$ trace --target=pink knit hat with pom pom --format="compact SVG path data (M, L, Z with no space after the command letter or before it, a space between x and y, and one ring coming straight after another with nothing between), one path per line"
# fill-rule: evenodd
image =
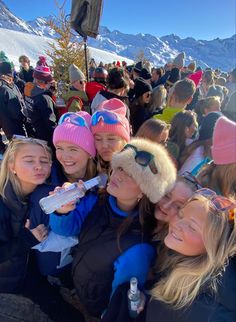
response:
M40 56L36 66L34 70L33 77L34 78L38 80L42 81L46 83L48 83L52 82L53 79L51 74L51 70L46 61L46 57L42 56Z
M127 142L130 140L130 128L128 119L126 117L127 106L120 100L116 98L112 98L114 99L107 100L101 103L98 108L98 111L92 115L91 124L91 128L94 135L98 133L110 133L118 136L122 138Z

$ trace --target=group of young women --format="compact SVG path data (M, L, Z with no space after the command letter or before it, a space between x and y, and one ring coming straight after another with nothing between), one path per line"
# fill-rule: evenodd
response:
M127 107L121 100L115 98L103 102L91 117L87 112L67 113L61 117L53 135L53 141L56 151L56 158L52 159L52 154L46 142L37 139L16 136L10 141L2 162L0 172L0 293L15 293L22 294L38 302L54 321L63 321L62 316L55 316L53 310L47 309L35 294L41 291L34 288L34 278L45 276L52 282L53 278L63 286L75 288L77 304L87 321L125 322L133 320L129 317L127 301L127 284L133 276L137 278L139 289L147 295L145 307L136 320L149 322L156 321L194 322L215 321L236 321L236 282L235 255L236 251L235 200L230 198L235 192L235 180L230 177L236 166L236 157L229 139L229 145L221 143L216 128L235 131L235 124L221 116L216 124L212 150L214 164L206 165L199 176L200 184L189 172L177 177L176 165L165 147L170 127L161 122L159 133L151 137L152 133L145 130L145 123L134 138L130 139L130 125L126 117ZM39 207L39 200L51 193L58 193L65 182L79 182L88 180L105 171L109 177L106 189L95 188L87 192L84 197L63 206L48 216ZM74 321L71 314L65 321ZM224 146L224 157L219 151ZM31 291L26 292L26 284Z

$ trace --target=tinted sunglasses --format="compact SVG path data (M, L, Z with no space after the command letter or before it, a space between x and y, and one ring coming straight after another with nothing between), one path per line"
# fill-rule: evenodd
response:
M48 143L47 141L35 138L23 136L24 135L13 135L11 141L12 142L19 141L23 141L41 144L42 145L47 145Z
M71 123L75 125L83 127L87 127L89 130L89 127L85 119L80 115L72 112L68 112L68 113L63 114L60 118L58 122L58 126L59 125L65 122Z
M101 110L103 111L98 111L96 112L92 115L91 124L93 126L97 125L101 120L105 123L111 125L120 124L125 127L126 127L121 120L117 114L113 112L106 110Z
M196 190L202 189L202 187L198 181L195 176L194 176L189 172L187 171L183 173L182 176L185 180L191 183L195 186Z
M203 188L195 192L196 195L200 195L204 197L209 200L211 204L215 209L219 211L226 212L227 210L229 220L234 222L236 210L236 203L232 202L231 200L227 198L216 194L213 190L207 188Z
M135 159L136 163L144 167L150 166L149 167L150 169L153 174L157 174L158 172L158 170L154 161L154 155L146 151L140 151L134 146L130 144L128 144L123 148L122 152L123 151L130 148L131 149L135 152Z

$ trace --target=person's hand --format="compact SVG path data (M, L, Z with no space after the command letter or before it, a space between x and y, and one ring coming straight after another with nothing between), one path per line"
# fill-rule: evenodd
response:
M77 199L70 202L64 205L63 205L55 211L59 214L65 214L75 209L76 208L76 204L79 199L78 197ZM59 193L63 191L71 185L71 183L67 182L65 182L62 187L56 187L53 192L49 192L49 195L53 195L57 193ZM78 186L79 187L83 185L83 181L80 180L77 184ZM62 197L63 199L63 194Z
M25 225L25 228L29 229L36 239L40 242L41 242L46 239L48 235L48 231L47 227L43 224L38 225L36 228L32 229L30 229L30 221L28 218Z
M137 313L140 314L144 309L146 301L146 297L144 293L142 292L140 292L140 295L141 299L137 309Z

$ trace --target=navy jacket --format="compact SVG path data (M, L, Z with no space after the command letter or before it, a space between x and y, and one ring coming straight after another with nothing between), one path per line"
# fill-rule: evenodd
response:
M22 286L27 272L29 251L34 245L38 244L38 240L33 235L30 230L25 228L26 219L28 218L28 205L24 203L16 196L10 183L7 186L5 191L6 199L0 198L0 293L9 293L18 292Z

